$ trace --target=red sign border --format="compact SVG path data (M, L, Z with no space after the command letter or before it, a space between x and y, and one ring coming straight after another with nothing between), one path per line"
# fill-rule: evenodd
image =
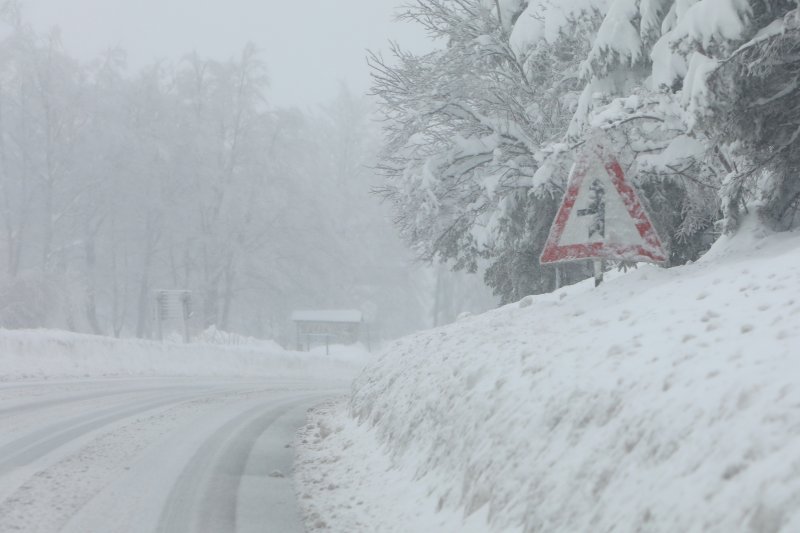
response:
M624 172L615 157L609 155L601 144L596 143L592 149L584 151L571 173L567 192L551 229L545 246L540 258L540 264L555 263L586 259L628 259L658 263L667 262L666 252L636 192L626 180ZM623 202L635 224L640 235L648 247L640 245L620 245L601 242L560 246L559 244L593 156L599 158L602 162Z

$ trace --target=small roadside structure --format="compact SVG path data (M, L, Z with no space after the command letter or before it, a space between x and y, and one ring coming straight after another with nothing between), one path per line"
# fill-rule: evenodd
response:
M291 320L295 323L297 350L308 350L315 344L323 344L327 347L331 344L356 344L360 339L364 313L358 310L308 310L306 311L296 311L292 313Z

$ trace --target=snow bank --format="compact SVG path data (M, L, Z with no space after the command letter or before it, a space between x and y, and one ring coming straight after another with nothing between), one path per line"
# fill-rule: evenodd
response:
M283 349L279 344L272 340L257 339L255 338L221 330L212 325L200 332L197 336L192 338L192 342L198 342L204 344L209 344L227 346L246 346L272 352L277 351L283 351ZM182 336L178 335L175 341L182 342Z
M598 531L790 533L800 531L800 234L766 235L752 222L734 239L722 239L706 257L694 265L667 270L649 266L618 276L595 290L587 282L460 321L450 326L406 337L387 350L356 380L350 402L315 413L300 438L297 479L312 529L339 531L494 531L559 532Z
M16 331L0 330L0 381L28 379L117 376L156 376L161 377L184 376L269 377L350 379L362 368L369 358L369 353L358 347L332 350L330 355L285 351L272 342L262 345L224 346L208 343L179 344L126 339L118 339L48 330L34 330Z

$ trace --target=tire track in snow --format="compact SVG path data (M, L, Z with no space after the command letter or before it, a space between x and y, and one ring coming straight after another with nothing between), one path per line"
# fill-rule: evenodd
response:
M147 388L116 390L110 390L88 394L80 394L33 402L25 403L2 409L0 409L0 420L11 418L54 407L61 407L71 404L82 402L95 400L110 399L126 395L132 395L144 393L169 392L175 392L175 387L168 388L164 387L149 387Z
M177 480L163 509L158 531L162 533L217 531L274 530L284 533L301 532L303 528L294 498L293 484L288 477L292 464L293 452L282 444L291 442L295 429L304 422L305 409L325 397L318 394L299 396L289 401L251 408L222 426L198 449ZM240 522L238 517L245 514L248 520ZM285 450L283 454L274 453L276 449ZM243 483L247 490L243 494Z
M158 400L148 397L129 409L117 409L115 413L87 423L67 431L47 441L49 450L53 453L70 445L73 440L108 425L129 419L129 421L95 437L75 450L64 453L43 469L26 472L21 484L13 488L14 492L0 502L0 531L17 531L49 533L61 530L73 516L115 478L128 470L129 466L152 442L173 431L180 422L204 410L253 392L249 389L212 389L202 394L181 392ZM0 485L8 482L8 477L0 477ZM20 450L23 455L33 453Z
M120 407L116 407L70 419L42 428L8 443L0 447L0 477L12 471L29 464L88 434L119 421L147 411L197 397L197 392L177 394L157 395L155 399L149 395L143 399L139 399L132 405L128 403Z

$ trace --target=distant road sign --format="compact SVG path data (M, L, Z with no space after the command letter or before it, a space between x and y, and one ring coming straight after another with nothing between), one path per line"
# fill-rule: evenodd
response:
M550 232L548 240L541 255L540 263L545 264L590 259L605 259L654 262L658 263L667 261L667 254L636 192L626 178L618 161L598 140L585 145L572 171L568 183L568 189Z
M155 319L157 323L158 333L159 338L163 340L165 334L169 334L169 329L181 328L186 343L190 341L189 324L189 320L192 316L192 295L190 291L186 290L157 290L155 293Z
M190 318L191 314L191 292L186 290L158 290L156 293L156 300L158 316L159 320L184 320Z

